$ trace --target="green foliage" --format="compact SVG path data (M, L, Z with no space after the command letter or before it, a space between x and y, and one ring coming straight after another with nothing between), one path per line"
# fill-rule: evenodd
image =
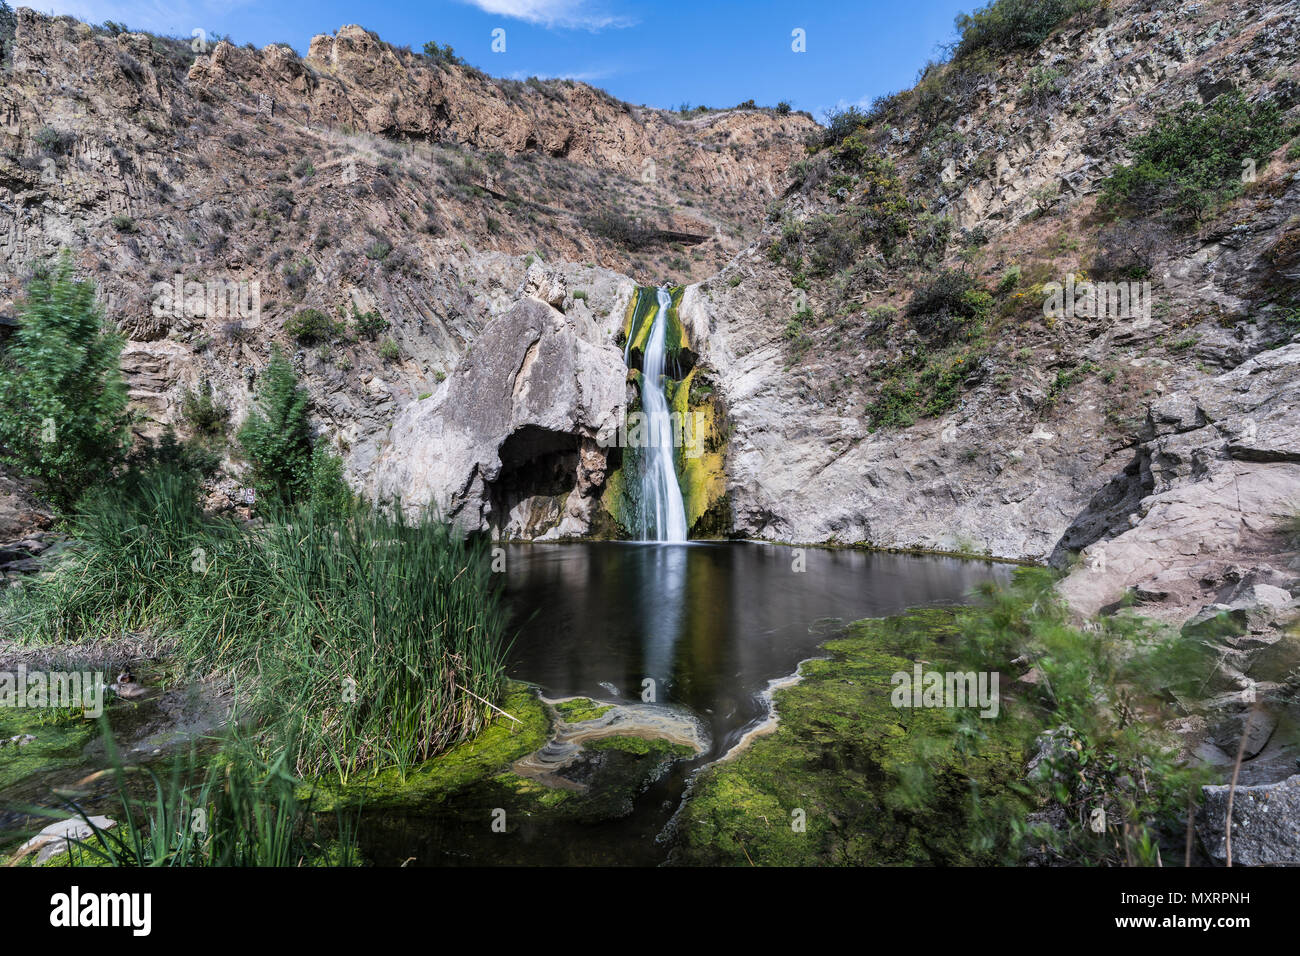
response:
M373 310L361 313L354 303L353 308L353 322L357 335L369 341L373 341L381 334L389 329L390 323L377 311Z
M1271 99L1250 104L1239 91L1221 95L1207 106L1189 102L1159 118L1153 128L1132 143L1133 162L1118 168L1103 184L1099 206L1120 213L1162 213L1175 222L1188 223L1203 220L1243 191L1243 167L1250 161L1262 169L1271 153L1285 141L1287 135L1279 105Z
M254 483L260 505L270 508L291 505L303 499L308 488L312 447L308 410L309 400L307 393L298 386L296 374L290 361L276 348L258 386L254 407L238 434L237 439L252 467Z
M376 261L383 261L392 251L392 244L386 240L381 238L376 238L364 251L365 255L369 258Z
M132 233L136 231L136 226L134 220L129 216L122 214L117 214L112 217L111 224L115 230L121 233Z
M871 418L871 428L908 428L920 419L939 416L956 405L968 379L978 372L984 350L978 348L945 350L934 355L919 347L901 362L890 366L884 374L879 393L866 409Z
M423 52L425 57L436 64L443 65L455 65L462 66L466 63L462 58L455 54L453 48L448 44L439 45L435 40L424 43Z
M1041 45L1062 22L1073 16L1096 6L1096 0L994 0L971 14L959 14L954 22L960 37L955 50L955 59L960 60L979 54L998 55L1024 49L1034 49Z
M214 395L210 381L204 378L196 390L186 390L182 398L182 417L192 430L196 437L217 443L223 442L230 415L229 407L221 403Z
M948 269L939 273L928 283L915 291L906 310L912 325L928 341L944 344L959 338L968 338L982 329L990 316L992 308L992 297L987 291L977 286L973 277L963 271Z
M1045 806L1061 809L1058 826L1030 825L1024 835L1044 848L1057 862L1156 865L1160 838L1181 850L1183 830L1206 773L1186 767L1177 757L1175 742L1156 717L1171 696L1189 696L1204 684L1210 664L1203 646L1157 631L1137 618L1120 615L1097 620L1088 632L1070 625L1068 609L1054 589L1054 574L1042 569L1022 569L1009 589L983 588L983 606L968 618L960 648L964 665L980 669L1010 669L1012 659L1033 667L1039 676L1022 708L1040 755L1032 782ZM1105 809L1107 825L1100 835L1090 829L1091 810Z
M107 479L122 462L130 443L128 397L119 364L123 341L105 322L96 301L94 284L74 279L72 260L66 253L52 269L41 269L27 286L25 299L17 305L18 330L0 362L0 460L37 481L43 493L58 509L68 511L88 488Z
M1182 766L1160 716L1169 697L1192 694L1208 673L1209 659L1196 643L1159 634L1131 618L1107 617L1085 631L1073 626L1050 571L1022 568L1008 585L986 583L973 607L914 610L892 618L859 622L824 647L829 657L804 663L799 683L777 691L778 728L735 757L701 771L676 827L674 863L785 865L989 864L1025 862L1028 850L1036 862L1081 865L1180 863L1185 827L1205 775ZM917 663L927 670L999 674L998 715L981 719L972 708L893 708L893 673L910 674ZM794 833L788 822L794 805L806 811L806 832ZM1036 678L1008 693L1011 680L1031 669ZM1106 811L1101 834L1091 830L1094 809ZM1028 782L1022 771L1027 757L1036 759Z
M181 662L195 674L218 674L237 685L249 722L279 740L294 740L288 764L303 774L397 765L405 769L473 735L490 717L490 709L473 697L495 700L503 681L505 612L492 582L489 543L467 540L454 529L428 518L413 523L400 514L354 511L344 520L321 520L306 506L248 530L232 519L205 516L198 505L194 478L169 467L143 472L134 484L119 483L90 497L71 531L79 546L59 569L21 589L0 607L0 627L18 640L75 643L144 628L176 642Z
M48 155L65 153L71 148L74 138L72 134L57 129L46 124L36 131L33 137L34 143L39 150Z
M16 16L12 8L4 0L0 0L0 67L8 66L11 58L12 46L16 29Z
M309 490L311 511L318 521L343 518L353 511L354 501L352 493L344 478L342 459L321 443L313 451L310 468Z
M387 339L381 345L378 351L379 357L386 362L393 362L399 360L401 356L401 348L391 339Z
M295 748L278 745L268 757L235 733L230 734L219 753L206 759L206 769L200 768L200 755L192 749L186 757L174 759L165 780L149 767L128 767L118 752L105 718L100 718L116 805L112 814L118 825L107 831L93 824L90 812L73 800L71 814L45 811L56 820L79 816L90 832L88 837L71 842L61 864L75 866L140 867L359 866L352 823L339 815L337 840L325 836L302 781L293 775L287 761ZM143 775L145 795L134 781Z
M300 343L306 345L333 341L343 330L342 323L336 323L320 310L309 308L298 312L284 323L285 332Z

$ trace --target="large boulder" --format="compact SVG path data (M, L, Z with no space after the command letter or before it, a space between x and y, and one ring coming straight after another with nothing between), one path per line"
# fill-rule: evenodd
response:
M606 457L597 437L615 429L625 407L626 369L620 352L601 331L583 301L575 302L566 315L540 299L527 297L488 325L454 374L430 397L411 404L398 415L376 466L375 491L380 500L400 500L405 507L429 508L468 531L490 531L497 537L552 538L587 533L605 480Z
M1231 848L1234 865L1280 865L1300 863L1300 774L1278 783L1236 788L1233 798ZM1230 786L1224 785L1203 787L1205 800L1199 824L1201 840L1212 859L1221 863L1227 860L1227 844L1225 826Z

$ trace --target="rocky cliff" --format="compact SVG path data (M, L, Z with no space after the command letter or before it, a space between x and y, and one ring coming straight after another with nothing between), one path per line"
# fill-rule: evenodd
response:
M621 365L628 305L637 285L684 284L675 316L692 346L676 397L711 416L710 472L698 474L697 533L966 552L1081 566L1065 587L1085 612L1135 596L1172 618L1187 617L1244 567L1291 568L1292 544L1281 531L1296 502L1295 324L1300 195L1296 149L1283 145L1241 159L1243 188L1192 226L1110 214L1098 200L1143 133L1186 104L1205 110L1227 97L1274 107L1281 127L1295 127L1300 13L1292 2L1117 0L1069 17L1036 47L983 51L924 68L917 85L828 130L787 111L740 108L692 117L632 106L577 82L501 80L393 47L358 26L314 38L305 58L280 45L253 50L224 42L196 54L185 44L21 11L0 107L0 281L11 299L31 262L67 246L103 289L108 314L128 335L127 374L150 428L180 425L182 391L209 379L238 422L272 343L289 347L311 392L317 424L343 450L355 485L516 537L617 534L619 456L593 439L636 405L636 372ZM1135 315L1044 314L1051 283L1145 281L1147 307ZM252 317L158 303L160 287L258 282L260 305ZM308 309L328 318L325 331L303 337L289 323ZM237 500L239 463L234 459L214 503Z

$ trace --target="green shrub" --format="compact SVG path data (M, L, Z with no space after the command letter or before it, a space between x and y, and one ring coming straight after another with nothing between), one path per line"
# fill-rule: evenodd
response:
M284 322L284 332L302 344L307 345L333 341L343 330L341 323L336 323L320 310L309 308L300 311Z
M45 125L38 129L33 137L33 142L40 151L48 155L61 154L71 149L74 141L73 134L59 130L49 125Z
M390 323L377 311L372 310L364 313L360 312L354 303L353 308L353 322L357 335L369 341L373 341L381 334L389 329Z
M1076 14L1096 7L1096 0L994 0L971 14L959 14L954 22L960 37L955 50L955 59L961 60L979 53L997 55L1040 46L1062 22Z
M383 361L388 362L397 361L401 355L400 347L392 340L388 339L379 347L379 356Z
M196 436L209 440L223 441L230 414L230 408L216 400L209 380L203 378L197 390L186 390L182 397L182 417L191 428Z
M312 447L307 393L298 386L297 377L289 360L276 348L258 386L254 408L239 431L237 439L252 468L254 484L260 507L272 509L295 504L303 499L309 488Z
M938 274L927 284L916 290L908 304L906 312L914 328L930 342L946 343L960 337L968 337L981 330L991 314L992 298L987 291L977 286L973 277L963 271L948 269Z
M381 238L376 238L364 251L366 256L371 259L377 261L381 261L387 257L393 248L390 242Z
M1120 167L1103 183L1099 206L1120 213L1161 213L1178 222L1196 222L1214 213L1221 205L1242 193L1243 162L1252 161L1262 169L1271 153L1285 141L1286 133L1279 105L1272 100L1251 104L1238 91L1222 95L1206 106L1188 103L1158 118L1153 128L1132 142L1132 163Z
M117 214L112 217L111 224L115 230L121 233L132 233L136 231L136 226L133 219L129 216L122 214Z
M323 521L345 517L352 511L354 502L352 493L344 478L342 458L332 452L321 442L313 451L310 468L309 490L311 511L317 519Z
M18 328L0 363L0 460L35 480L46 497L60 510L68 511L87 489L111 476L124 459L131 440L127 390L119 367L123 339L105 323L93 283L75 280L71 257L65 253L53 269L41 269L28 285L25 298L16 306Z

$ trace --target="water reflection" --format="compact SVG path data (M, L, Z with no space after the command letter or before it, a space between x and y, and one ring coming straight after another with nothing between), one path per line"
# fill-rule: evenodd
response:
M585 695L600 698L641 698L644 680L653 680L657 702L685 705L709 723L714 748L710 758L731 745L764 711L759 695L769 680L789 673L830 635L825 618L843 622L891 614L911 606L959 603L982 581L1010 576L1007 566L930 556L878 554L844 550L802 549L804 571L798 573L794 548L744 543L642 544L520 544L509 548L507 594L515 614L517 636L511 658L511 676L536 682L552 695Z

